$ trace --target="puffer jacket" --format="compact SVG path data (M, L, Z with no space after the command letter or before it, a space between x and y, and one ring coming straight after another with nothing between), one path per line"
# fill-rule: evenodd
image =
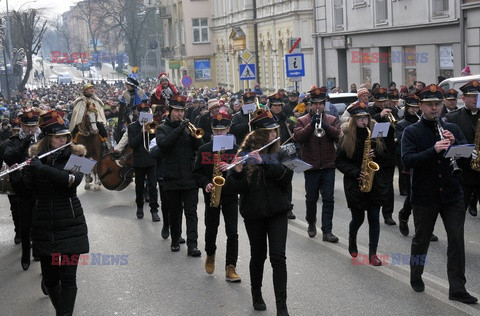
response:
M231 185L230 187L233 192L240 194L240 213L245 220L254 220L271 217L277 214L286 213L291 209L291 205L287 198L287 189L292 180L293 172L281 164L278 149L277 151L274 145L259 153L262 155L267 154L269 156L264 156L262 164L256 165L245 165L242 172L230 171L226 181ZM246 138L242 152L246 153L259 148L268 142L267 140L256 139L254 132Z
M36 197L36 206L34 210L32 230L33 250L33 255L38 257L49 256L53 253L72 254L89 253L88 233L86 221L82 207L76 193L76 189L83 179L83 174L78 172L72 173L63 169L72 153L81 156L85 155L86 151L84 145L73 145L42 159L43 166L39 169L28 166L25 171L24 180L26 189L34 193ZM38 146L34 145L29 150L31 156L42 154ZM74 184L68 187L69 174L73 174L75 178Z

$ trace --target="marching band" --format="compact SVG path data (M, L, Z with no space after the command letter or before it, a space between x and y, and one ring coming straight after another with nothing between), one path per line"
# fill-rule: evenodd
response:
M136 217L142 220L144 203L149 203L152 221L160 222L159 207L163 218L162 238L171 240L170 251L180 252L183 213L186 219L186 254L192 257L200 257L197 208L200 188L205 202L205 270L208 275L215 272L218 227L223 213L226 235L225 280L238 284L242 280L236 271L238 255L238 213L243 217L250 244L250 283L254 310L264 310L268 307L261 294L264 266L268 252L272 269L277 315L288 315L286 245L289 219L293 219L292 188L293 171L286 166L284 157L295 157L312 166L304 172L305 207L297 206L295 212L304 216L308 224L307 235L312 238L316 237L317 207L320 194L322 198L321 226L323 242L335 243L340 240L333 234L335 170L343 174L343 187L351 218L349 226L348 251L353 258L358 257L357 234L367 214L369 229L369 263L375 267L385 264L376 253L380 239L380 210L386 225L394 225L394 174L396 165L404 176L406 197L398 216L400 234L407 236L410 232L408 221L413 214L412 256L426 256L430 241L439 240L432 232L438 215L442 217L448 236L447 267L450 299L470 304L478 301L466 291L464 231L466 209L476 217L476 204L480 195L480 112L477 106L480 83L474 79L460 88L465 106L457 109L457 90L444 91L435 84L419 86L407 95L402 95L404 106L400 112L398 90L376 87L372 92L363 87L357 91L358 99L347 107L341 123L339 116L327 114L326 104L329 100L327 88L313 86L302 101L306 110L301 116L294 110L299 103L297 92L288 98L279 92L262 99L253 91L246 91L235 100L228 100L228 96L206 100L184 95L171 84L166 73L159 74L160 84L149 98L135 78L129 77L119 103L119 114L116 138L120 143L108 152L121 170L128 165L130 177L122 176L127 181L121 190L135 177ZM0 145L0 158L11 170L0 173L2 182L8 178L12 186L9 198L15 229L14 243L22 243L21 267L28 271L33 246L33 256L40 260L43 274L41 288L50 299L58 315L72 315L77 291L76 265L62 265L61 260L72 260L89 251L86 220L75 189L83 179L83 173L63 170L70 155L84 156L87 152L76 136L92 129L104 142L108 136L102 102L94 93L94 86L88 83L75 103L69 129L62 111L31 108L19 113L20 129ZM411 260L410 284L415 292L422 292L425 288L422 278L425 265ZM472 144L476 146L469 158L447 159L443 155L451 145ZM236 138L231 149L214 150L214 138L231 134ZM387 135L373 134L376 124L389 124ZM61 258L59 265L51 265L52 253L59 253ZM254 105L255 110L242 110L242 105Z

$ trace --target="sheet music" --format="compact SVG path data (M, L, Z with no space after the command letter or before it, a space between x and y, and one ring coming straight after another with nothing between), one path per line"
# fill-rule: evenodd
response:
M75 155L72 154L67 162L63 170L67 170L73 172L80 172L84 174L88 174L92 172L93 167L95 166L96 162L95 160L82 157Z

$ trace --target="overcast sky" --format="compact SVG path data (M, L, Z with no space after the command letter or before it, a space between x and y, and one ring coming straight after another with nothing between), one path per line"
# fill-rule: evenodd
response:
M54 17L60 15L64 12L69 10L70 6L74 6L73 5L80 0L8 0L8 5L9 11L21 9L22 10L30 8L41 8L45 9L46 14L50 17ZM0 11L6 11L6 0L0 0Z

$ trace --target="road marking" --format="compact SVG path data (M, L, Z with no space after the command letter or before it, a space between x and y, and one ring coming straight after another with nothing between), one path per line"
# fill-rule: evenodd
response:
M454 301L448 299L448 291L449 287L447 282L444 280L427 273L423 273L422 277L425 283L425 294L435 298L444 303L454 308L471 315L480 315L480 311L478 309L474 308L469 305ZM334 244L322 241L320 238L309 238L307 234L308 224L297 219L295 220L289 220L288 230L289 230L298 234L305 238L315 242L320 245L338 253L350 259L352 258L348 252L348 242L346 239L339 237L339 242ZM390 258L387 265L381 267L367 266L376 271L384 274L392 278L405 284L410 288L410 281L409 277L410 271L409 266L395 265L391 265L391 258ZM364 246L358 245L359 253L368 253L368 249ZM479 294L469 291L470 294L478 298ZM321 231L317 226L317 230L321 233ZM379 252L378 256L383 256ZM340 248L339 245L345 246ZM435 289L440 287L440 290ZM430 282L433 286L429 285Z

